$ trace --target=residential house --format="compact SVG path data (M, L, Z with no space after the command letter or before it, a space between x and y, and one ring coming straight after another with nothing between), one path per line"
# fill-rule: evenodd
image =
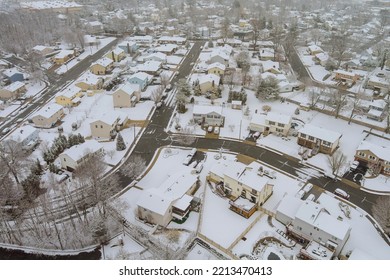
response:
M226 69L226 65L218 62L216 62L207 66L207 73L210 74L214 74L220 76L220 77L224 75Z
M153 37L149 35L145 35L147 36L138 36L130 37L129 40L132 41L137 42L135 43L139 46L150 46L153 42Z
M74 57L75 57L75 53L74 50L60 50L56 55L52 57L53 62L58 65L60 65L64 64Z
M233 109L240 110L242 109L242 101L240 100L232 100L231 104L231 108Z
M340 139L343 136L340 133L319 127L307 123L304 127L299 130L298 140L298 144L305 147L327 154L332 154L338 148Z
M156 52L160 52L166 54L166 55L170 55L174 54L177 50L178 49L178 45L174 44L166 44L156 47L155 50Z
M59 156L61 163L61 168L72 172L82 163L94 155L100 154L104 153L103 147L98 141L94 140L87 140L86 142L73 146L63 152Z
M326 53L321 53L323 52L315 54L314 59L314 61L318 63L322 66L325 67L327 62L328 62L329 58L329 55Z
M17 81L17 82L12 83L5 87L1 89L0 90L0 99L4 100L8 100L17 98L23 94L27 91L26 88L25 84L22 82Z
M137 203L137 214L138 218L148 223L158 225L165 227L169 224L172 219L182 221L188 214L191 208L191 205L194 198L192 196L197 189L198 181L198 177L186 170L185 172L177 173L170 176L163 182L154 188L150 188L144 191Z
M231 210L247 218L248 218L260 207L266 202L273 192L273 185L269 183L269 178L260 175L259 170L261 170L260 164L254 162L247 166L245 164L238 162L218 162L211 167L208 177L208 180L217 184L222 184L222 191L230 200L229 204Z
M199 83L200 89L203 94L207 92L216 90L218 87L220 83L221 77L215 74L201 74L199 75L194 75L191 77L191 81L194 82Z
M229 55L225 52L220 49L214 49L210 54L208 61L210 65L217 62L226 65L224 66L228 66L229 59Z
M188 40L184 37L168 36L163 36L156 40L160 44L171 44L184 45L187 41Z
M294 85L288 82L284 81L280 81L278 84L279 91L280 93L291 92L293 91Z
M137 51L138 47L137 43L134 41L125 41L123 42L118 44L118 47L125 51L128 54L135 53Z
M242 45L242 41L238 39L234 38L228 38L227 40L223 39L218 39L217 42L217 46L223 46L227 44L233 47L240 47Z
M117 47L116 48L108 52L105 57L112 59L115 62L119 62L126 57L125 51L121 48Z
M194 105L193 110L193 118L195 122L204 126L223 126L224 124L224 117L222 114L222 109L224 109L220 106L214 106L198 105Z
M377 174L381 173L387 176L390 176L390 147L387 142L387 145L379 144L365 140L363 140L358 147L355 154L355 160L359 161L363 166L370 168L373 172Z
M71 107L79 105L81 101L82 93L80 88L76 86L70 86L62 91L56 95L55 99L56 103L65 107Z
M277 74L281 74L281 71L279 62L275 62L271 60L267 60L262 62L261 61L262 67L263 72L268 72L277 75Z
M127 122L128 118L120 112L115 111L113 112L105 112L100 115L98 119L96 119L90 123L91 135L94 138L98 140L110 140L114 138L123 125Z
M34 113L31 119L35 126L35 127L44 128L50 128L54 126L57 122L61 120L64 116L63 106L60 105L55 103L51 103L46 105L38 111Z
M139 86L141 90L142 91L143 91L151 81L153 77L153 76L143 72L137 72L129 77L127 81L132 84L140 85Z
M373 75L375 76L370 76L367 82L366 87L372 89L377 92L381 92L385 94L389 92L390 84L389 79L387 79L384 77L380 77Z
M339 70L341 69L334 71L335 76L335 80L343 82L351 81L352 82L356 82L358 79L359 81L359 75L353 72L349 72L344 70Z
M261 48L259 52L259 56L260 60L264 61L269 60L274 60L275 56L275 52L274 49L270 48Z
M38 145L39 137L39 130L34 127L30 125L25 125L18 128L10 134L7 138L3 140L6 145L4 146L7 147L7 143L10 143L10 145L16 144L20 146L23 150L27 150L31 149L36 146L37 143Z
M99 21L90 21L92 22L88 22L86 28L87 26L87 29L88 33L93 34L98 34L104 31L103 27L103 23L102 23Z
M100 77L96 75L91 73L92 72L87 72L78 79L75 83L76 86L80 88L84 91L93 90L98 90L102 88L103 84L103 79Z
M148 55L143 58L144 61L157 61L162 63L166 63L167 59L167 55L161 52L156 52L158 53L152 53Z
M269 135L267 134L272 133L279 135L287 136L291 127L291 123L292 119L291 116L270 112L266 115L254 114L252 118L249 126L250 130L260 132L265 135Z
M146 61L146 62L137 66L138 71L146 73L150 75L158 75L161 68L162 63L160 61L156 61L150 60L151 61Z
M330 250L337 257L341 252L350 235L351 227L347 221L341 220L331 215L327 209L319 203L307 200L303 202L289 196L285 196L277 207L276 214L276 219L286 226L288 233L294 236L303 242L311 241L313 240L321 244ZM317 201L321 201L322 194Z
M366 115L368 117L367 118L375 120L381 122L385 118L388 106L387 102L385 100L381 99L376 99L369 103L369 110Z
M134 107L136 103L140 100L140 89L138 85L128 83L123 85L119 88L113 93L113 101L114 107L118 107L121 108L126 107L126 108L130 107Z
M105 57L103 57L91 65L90 70L93 74L98 75L105 75L112 71L112 70L114 67L114 62L112 59Z
M311 54L309 55L314 55L325 52L318 46L316 45L311 45L309 46L308 47L308 52Z
M19 81L21 82L25 80L24 78L24 74L19 71L15 68L11 68L3 71L3 76L11 83L13 83Z
M42 56L46 56L54 51L54 48L52 47L40 45L38 45L34 47L33 46L32 51Z

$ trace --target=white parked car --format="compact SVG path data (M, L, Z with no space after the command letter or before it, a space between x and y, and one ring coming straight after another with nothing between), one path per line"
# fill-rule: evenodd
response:
M302 199L303 199L303 198L306 193L304 190L299 190L295 196L296 197Z
M350 170L356 170L359 165L359 161L353 161L353 162L350 167Z
M207 131L210 133L212 133L213 129L213 126L209 126Z
M218 128L220 127L215 127L214 130L214 134L219 134L220 129Z
M312 190L313 185L310 183L308 183L303 189L306 193L310 192L311 188Z
M307 200L312 201L314 201L316 198L314 194L309 194L307 198Z

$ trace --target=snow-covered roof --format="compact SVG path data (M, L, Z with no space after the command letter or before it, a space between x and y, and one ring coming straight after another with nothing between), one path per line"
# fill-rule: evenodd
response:
M83 82L90 85L95 85L99 83L102 78L99 76L92 73L88 71L86 73L79 78L76 82L77 83L79 83Z
M22 8L35 9L39 9L37 10L44 9L49 9L68 8L79 8L84 7L76 2L72 2L57 0L55 1L42 1L28 2L24 2L20 3L20 4Z
M159 46L154 49L158 52L171 52L179 46L175 44L165 44L160 46Z
M2 89L12 92L14 92L25 86L25 83L19 81L15 81L17 82L12 83Z
M336 218L330 215L328 211L321 205L312 201L305 201L300 207L297 212L295 218L300 220L308 224L315 226L321 230L339 239L339 240L343 240L348 233L351 227L348 223L340 221Z
M71 55L74 55L74 51L72 50L62 50L54 56L54 59L61 59L67 57Z
M148 189L138 202L139 206L159 214L164 215L174 201L183 197L190 188L195 184L198 179L197 176L192 175L189 170L188 171L177 173L172 175L159 186L155 188Z
M363 140L358 147L357 150L358 151L368 150L374 154L379 158L390 162L390 145L384 146L379 145L368 141L367 140Z
M114 55L119 55L125 52L124 51L124 50L118 47L116 47L116 48L110 51L109 53L114 53Z
M102 146L98 141L94 140L87 140L87 141L81 144L73 146L65 151L59 156L63 155L67 155L68 156L76 162L81 159L85 156L91 153L94 153L102 149Z
M191 78L191 82L193 82L197 80L199 81L199 84L202 84L210 82L211 82L212 84L213 80L215 85L219 85L220 81L220 76L219 76L215 74L202 74L200 75L192 75Z
M63 106L60 105L55 103L49 103L51 104L46 104L45 106L35 113L34 113L32 117L39 116L41 116L45 118L49 118L51 117L59 111L63 109Z
M213 69L214 68L218 68L224 71L226 68L226 66L225 65L218 62L214 62L216 63L209 64L207 68L207 70Z
M322 62L324 62L328 60L329 59L329 55L326 53L324 53L320 52L322 53L317 53L315 56L316 58Z
M24 74L22 73L14 67L14 68L7 69L3 71L3 75L5 75L7 77L11 77L16 74Z
M138 72L134 74L129 77L128 80L134 79L134 78L144 81L148 80L149 81L154 77L146 73L142 72Z
M106 111L100 115L99 116L99 117L94 119L91 123L91 124L97 121L99 121L103 122L112 126L113 125L119 120L124 121L127 117L128 116L124 113L119 111Z
M253 124L264 125L266 124L266 115L260 114L254 114L252 117L251 121L249 122Z
M138 65L137 67L138 71L151 72L157 72L161 67L161 62L159 61L155 61L151 60L153 61L147 61L143 64Z
M220 106L216 106L198 105L194 105L193 108L193 114L197 114L202 115L208 114L214 112L220 115L222 115L222 107Z
M91 26L102 26L103 24L99 21L90 21L88 24Z
M262 61L261 63L263 67L263 70L266 71L273 69L274 70L278 71L280 74L280 67L279 62L275 62L271 60L265 60L267 61Z
M107 57L104 57L100 59L95 62L94 64L96 64L100 65L104 67L108 67L110 65L114 62L113 60Z
M210 59L211 59L218 56L225 60L226 61L230 60L229 59L229 55L225 54L227 53L219 49L212 49L214 50L210 53L209 58Z
M304 127L299 130L299 132L304 134L309 135L322 140L333 143L339 139L342 135L340 133L333 131L309 124L306 124Z
M38 130L34 127L30 125L26 125L16 129L14 132L5 139L5 141L10 140L21 143L31 135L37 131Z
M318 47L320 46L315 45L312 45L308 46L308 47L311 52L317 52L315 51L319 52L317 51L323 52L322 48Z
M161 42L168 41L166 42L170 41L173 42L182 43L186 42L187 39L183 37L179 37L167 36L163 36L159 38L158 41Z
M278 123L285 124L289 124L291 121L291 116L281 114L272 112L269 112L266 117L266 120L271 121Z
M151 43L153 41L153 37L149 35L145 35L147 36L135 36L128 38L132 41L139 42L146 42Z
M270 48L262 48L259 53L261 57L274 57L275 52L274 49Z
M155 52L157 53L152 53L144 57L144 59L149 59L154 60L152 59L164 60L164 62L167 58L167 55L161 52Z
M357 74L353 72L350 72L340 69L336 70L333 72L336 74L340 74L345 76L349 76L353 77L357 75Z
M193 199L193 197L186 194L184 196L175 201L173 205L174 207L183 211L187 209Z
M73 85L74 86L70 86L65 89L57 94L57 96L62 96L66 97L71 98L73 97L81 91L82 90L78 87Z
M115 91L116 92L120 90L128 94L128 95L132 95L135 92L140 90L139 87L140 86L136 84L126 83L124 84Z
M276 210L276 212L278 212L288 217L292 220L294 220L296 214L301 205L302 205L303 201L300 199L290 195L286 195L281 201L278 206Z
M43 50L47 49L53 50L53 47L46 46L42 45L38 45L34 47L33 46L32 50L42 52L40 51L45 51Z

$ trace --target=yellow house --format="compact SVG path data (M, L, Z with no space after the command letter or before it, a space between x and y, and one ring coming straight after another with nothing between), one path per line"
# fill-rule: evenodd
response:
M100 77L91 73L92 72L87 72L78 80L76 81L75 85L80 88L84 91L91 90L98 90L102 88L103 84L103 79Z
M210 74L215 74L219 76L223 76L225 72L226 68L227 67L223 64L218 62L217 62L210 64L207 68L207 73Z
M114 62L118 62L125 58L126 56L125 51L122 49L118 47L107 53L105 57L112 59Z
M220 77L218 75L214 74L203 74L205 75L201 75L193 77L192 81L194 82L198 82L202 93L205 93L212 90L216 89L219 85L220 81Z
M122 86L116 90L113 94L113 99L114 107L124 108L133 107L134 107L137 102L139 101L140 97L140 89L139 85L129 83Z
M94 138L98 140L110 140L114 138L121 127L128 120L127 116L124 115L119 112L112 112L110 113L103 113L99 118L94 121L90 123L91 135Z
M273 185L269 183L268 177L262 176L259 172L261 166L256 162L252 162L249 166L239 162L219 162L210 169L208 179L217 184L222 183L222 190L230 200L229 204L231 210L247 218L255 212L258 208L262 206L273 193Z
M31 119L34 124L36 127L45 128L49 128L53 127L56 123L64 117L64 115L63 106L53 103L52 104L48 104L42 108L33 115Z
M74 51L72 50L61 50L60 52L56 54L53 58L53 62L58 65L61 65L65 63L75 56Z
M110 58L105 57L100 59L93 64L92 65L90 69L91 72L96 75L105 75L109 72L114 68L114 61Z
M15 81L17 82L12 83L9 85L0 90L0 99L5 100L13 99L18 97L27 91L24 83L19 81Z
M76 86L74 86L66 89L58 94L55 98L56 103L65 107L70 107L79 105L81 101L82 93L80 88Z

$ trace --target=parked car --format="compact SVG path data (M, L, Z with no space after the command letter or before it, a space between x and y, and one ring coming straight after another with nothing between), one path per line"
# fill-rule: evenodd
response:
M315 195L313 194L309 194L306 200L313 201L316 199Z
M197 152L197 149L195 148L193 148L188 155L189 156L192 158L193 157L194 157Z
M347 200L349 200L350 196L348 193L341 189L337 188L334 192L334 194L335 194Z
M209 133L212 133L213 129L213 126L209 126L207 130Z
M353 162L350 167L351 172L352 171L357 169L360 163L358 162L360 161L353 161Z
M303 199L303 198L306 193L304 190L300 190L296 193L295 197L302 199Z
M311 188L312 190L313 185L310 183L308 183L303 189L306 193L310 192Z
M182 163L184 163L182 164L188 166L190 163L192 159L192 157L191 156L187 156L183 161Z
M220 131L219 127L216 126L214 129L214 134L219 134Z
M162 107L162 102L158 102L156 105L157 110L158 109Z
M199 163L196 167L195 171L196 169L196 173L200 173L202 171L203 167L203 163Z
M253 138L256 140L259 138L261 133L257 131L257 133L256 131L253 135Z

